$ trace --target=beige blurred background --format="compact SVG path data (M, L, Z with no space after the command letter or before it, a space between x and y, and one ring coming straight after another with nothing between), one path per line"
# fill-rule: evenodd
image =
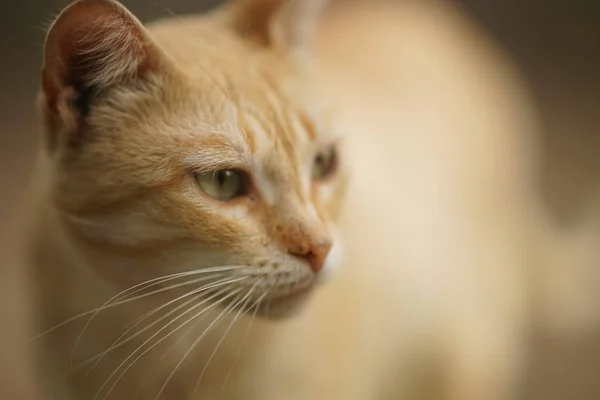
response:
M590 193L600 187L600 2L563 0L550 2L510 0L446 0L467 13L516 63L533 94L543 134L540 146L544 162L538 189L557 220L566 227L573 223ZM27 348L17 344L25 338L27 307L27 286L20 250L23 212L19 207L26 199L24 192L37 144L37 128L33 105L37 88L45 24L68 2L64 0L4 0L2 4L0 27L2 33L0 43L1 114L0 151L1 162L0 217L0 399L26 399L34 396L27 371ZM531 399L544 388L544 399L600 399L600 335L587 334L574 340L537 336L531 342L532 360L523 394L523 399ZM217 3L217 0L129 0L124 3L144 21L167 15L202 11ZM569 379L563 379L567 370Z

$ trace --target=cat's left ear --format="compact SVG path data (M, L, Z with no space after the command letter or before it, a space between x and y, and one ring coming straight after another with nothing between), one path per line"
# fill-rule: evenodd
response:
M171 70L170 65L159 48L152 40L139 20L116 0L78 0L65 8L50 27L45 43L44 64L42 71L42 86L43 102L49 118L74 132L85 117L89 107L93 100L112 88L133 88L147 81L150 76L165 76L167 71Z
M311 51L315 40L320 18L328 3L328 0L234 0L229 6L229 14L232 19L233 27L241 36L258 42L266 46L299 54L305 54Z

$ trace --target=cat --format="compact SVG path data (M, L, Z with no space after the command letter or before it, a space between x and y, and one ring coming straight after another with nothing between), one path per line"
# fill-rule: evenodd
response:
M349 400L410 398L415 372L439 364L435 399L512 400L522 359L528 297L523 271L528 271L537 245L530 240L539 214L530 187L536 168L531 143L537 127L512 66L446 5L431 3L380 4L376 7L335 5L327 14L324 0L236 0L202 16L174 17L143 26L122 4L112 0L80 0L67 7L50 26L45 45L40 106L44 124L43 145L36 170L36 201L33 271L39 327L55 327L41 336L38 356L49 399L340 399Z

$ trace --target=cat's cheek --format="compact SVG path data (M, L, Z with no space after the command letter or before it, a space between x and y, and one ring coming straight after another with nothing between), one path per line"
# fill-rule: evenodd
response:
M343 261L343 244L341 239L339 235L335 234L334 237L333 246L330 252L325 261L323 269L318 273L316 283L320 285L328 283L332 278L340 267Z

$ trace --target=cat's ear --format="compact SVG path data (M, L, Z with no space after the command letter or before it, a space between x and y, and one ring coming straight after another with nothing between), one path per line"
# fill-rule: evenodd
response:
M242 36L259 42L264 45L298 53L305 53L311 50L317 32L319 19L328 2L327 0L235 0L230 5L229 13L232 18L234 29Z
M79 118L85 113L90 97L95 95L110 87L121 85L131 85L149 73L155 72L164 67L164 61L159 50L149 37L144 27L124 6L113 0L79 0L67 7L58 17L51 26L46 39L42 75L43 98L47 111L60 118L65 117Z

